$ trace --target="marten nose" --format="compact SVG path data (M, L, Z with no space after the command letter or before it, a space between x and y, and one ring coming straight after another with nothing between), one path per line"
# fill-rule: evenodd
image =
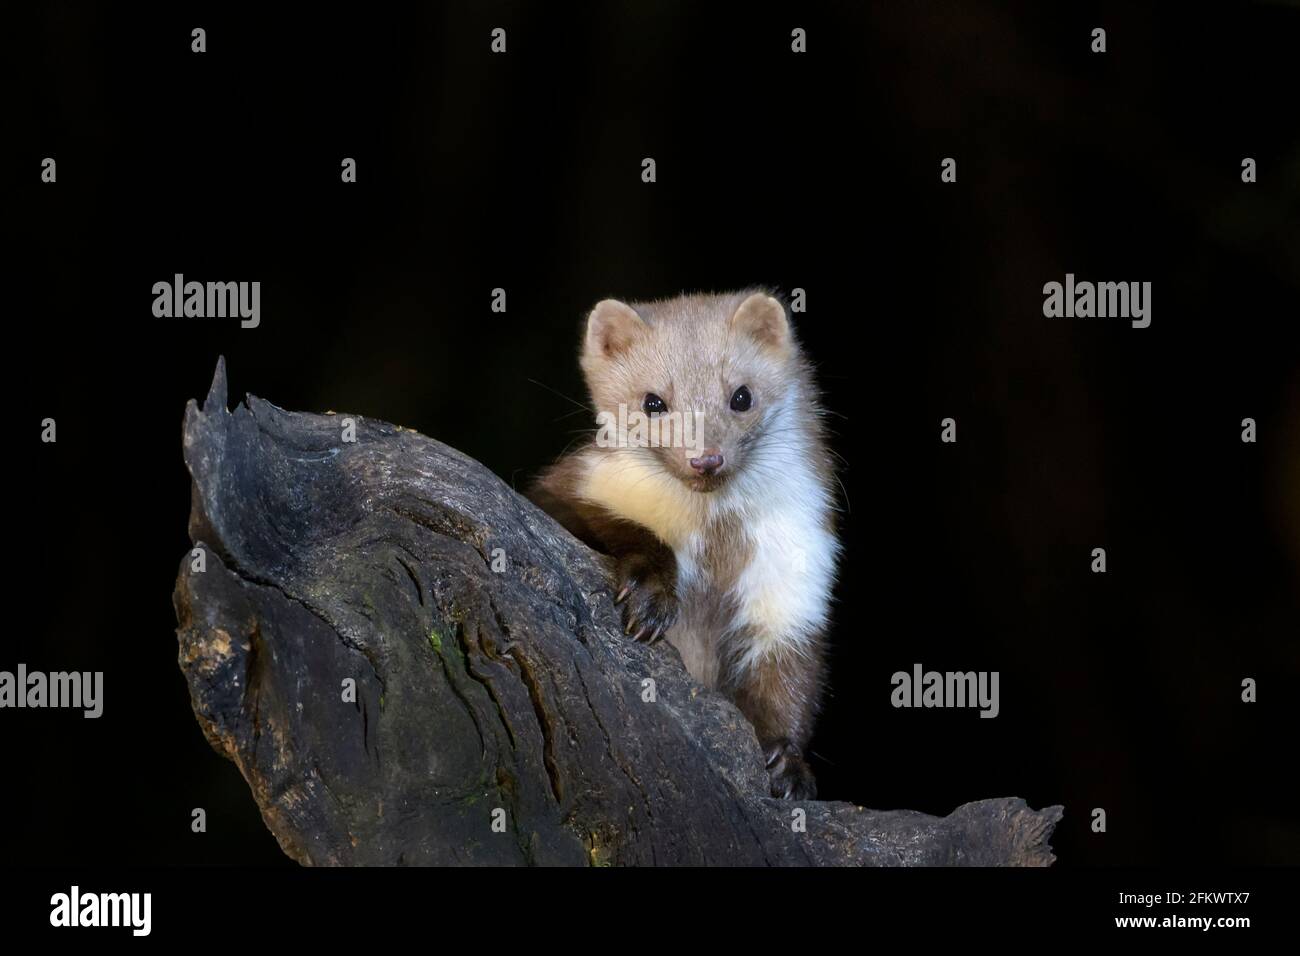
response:
M691 467L702 475L711 476L721 469L724 463L724 459L719 449L705 449L705 454L700 457L692 458L688 461Z

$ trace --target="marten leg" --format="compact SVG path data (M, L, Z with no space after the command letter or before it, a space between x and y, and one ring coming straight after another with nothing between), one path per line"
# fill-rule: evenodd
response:
M735 684L732 695L737 705L754 726L767 763L773 796L790 799L812 799L816 794L815 778L804 756L822 693L823 654L811 646L802 654L796 647L778 647L751 661L745 661L732 671Z
M652 536L648 535L635 547L626 547L615 553L616 604L622 605L625 631L637 640L653 643L661 639L676 620L678 612L676 559L672 551Z
M612 517L598 509L587 509L584 515L587 542L614 559L615 603L621 606L625 633L637 640L652 643L659 641L675 622L678 614L676 558L672 551L649 531L636 524Z
M573 482L572 465L563 461L547 472L529 494L533 501L562 523L570 532L590 546L614 559L615 603L621 605L625 632L640 641L657 642L671 627L678 616L677 565L673 551L646 529L634 523L615 517L603 509L579 500L569 489Z

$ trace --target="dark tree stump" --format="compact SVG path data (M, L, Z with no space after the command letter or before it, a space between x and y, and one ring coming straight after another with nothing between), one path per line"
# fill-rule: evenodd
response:
M303 864L683 864L1048 865L1053 859L1048 840L1062 808L1033 811L1016 797L967 803L943 819L911 811L870 811L847 803L778 801L768 797L764 764L753 731L729 701L692 683L673 648L640 646L622 636L605 562L479 464L447 446L408 430L355 416L356 443L342 441L344 416L289 413L252 396L229 413L224 365L220 362L205 404L188 403L184 426L184 456L194 482L189 534L207 563L202 572L185 556L174 593L182 669L189 683L194 710L211 744L238 764L271 831L289 856ZM356 680L355 704L342 700L347 678ZM646 680L654 680L654 702L643 701ZM796 809L805 813L806 832L796 830Z

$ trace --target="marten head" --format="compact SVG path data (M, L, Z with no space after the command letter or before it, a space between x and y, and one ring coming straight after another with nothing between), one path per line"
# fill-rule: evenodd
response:
M688 296L654 302L627 304L609 298L598 303L588 316L580 361L598 420L597 444L657 465L695 492L713 492L744 472L747 466L764 467L756 451L764 441L778 441L794 427L788 406L798 398L801 359L782 303L765 292Z

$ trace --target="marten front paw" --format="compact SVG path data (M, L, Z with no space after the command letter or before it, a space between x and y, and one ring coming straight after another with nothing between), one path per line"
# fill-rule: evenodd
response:
M768 744L764 749L769 776L772 796L784 799L799 800L815 799L816 795L816 782L812 772L799 749L788 740L782 739Z
M675 621L678 609L675 591L675 570L658 566L644 555L631 555L618 559L616 571L618 586L615 604L621 604L626 634L632 635L635 640L653 643L661 639Z

